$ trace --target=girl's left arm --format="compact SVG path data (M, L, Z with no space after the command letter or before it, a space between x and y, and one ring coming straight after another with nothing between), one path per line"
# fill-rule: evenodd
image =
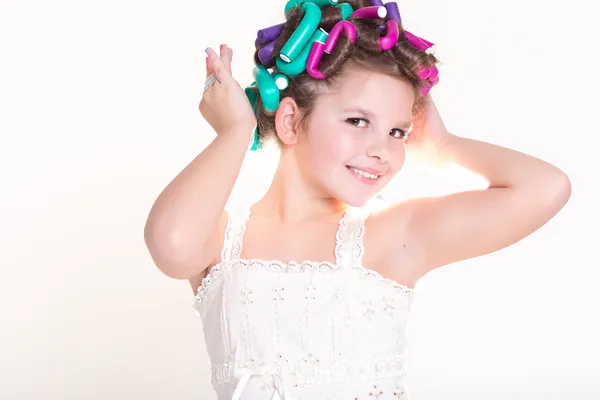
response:
M485 178L489 182L488 189L456 193L439 197L417 199L400 204L388 210L388 221L403 219L409 214L403 237L413 246L418 246L418 254L422 255L417 272L419 277L440 266L490 253L506 247L522 239L538 229L553 217L567 202L571 193L570 181L565 173L551 164L526 154L500 146L454 135L447 132L433 101L429 97L429 103L419 120L415 120L415 136L406 142L407 151L411 152L411 146L415 147L420 156L429 159L429 163L442 167L451 164L456 164Z

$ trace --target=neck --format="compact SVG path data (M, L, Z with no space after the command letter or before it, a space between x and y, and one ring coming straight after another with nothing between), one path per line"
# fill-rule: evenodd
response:
M260 214L286 222L298 222L322 216L337 214L346 209L347 205L329 195L321 188L315 182L311 177L306 175L300 167L298 160L293 152L282 150L278 166L271 184L267 192L263 197L253 208L253 214Z

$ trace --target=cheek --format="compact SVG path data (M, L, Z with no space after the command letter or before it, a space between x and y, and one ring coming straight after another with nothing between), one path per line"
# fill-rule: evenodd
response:
M394 173L398 172L403 166L406 158L406 153L405 146L402 142L402 144L394 146L394 148L391 153L391 156L389 162L391 168Z
M328 165L332 166L336 165L339 166L344 165L355 156L357 148L357 144L352 135L350 135L346 132L342 132L331 130L329 132L319 137L314 144L315 147L314 152L315 157L319 160L316 162L322 166Z

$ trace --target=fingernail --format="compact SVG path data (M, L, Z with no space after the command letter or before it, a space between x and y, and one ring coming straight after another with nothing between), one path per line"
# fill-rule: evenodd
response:
M209 55L210 55L210 48L207 47L205 50L206 54Z
M224 47L224 44L221 44L220 47L220 51L222 51Z

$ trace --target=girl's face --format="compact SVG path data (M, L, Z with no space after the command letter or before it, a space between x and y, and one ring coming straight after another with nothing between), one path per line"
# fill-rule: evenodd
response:
M415 99L414 90L408 82L379 73L352 67L342 72L334 88L319 97L308 121L306 132L300 135L296 150L305 174L315 181L328 193L344 203L353 206L362 206L388 183L403 166L405 159L405 139L411 128L413 106Z

